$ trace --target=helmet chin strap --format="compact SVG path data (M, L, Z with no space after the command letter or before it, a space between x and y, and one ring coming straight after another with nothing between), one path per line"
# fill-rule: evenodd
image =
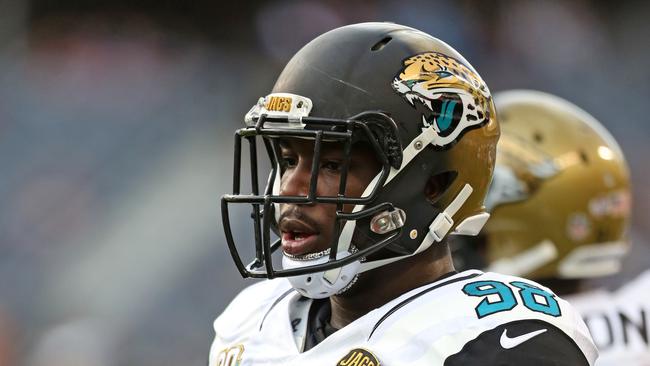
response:
M412 254L362 263L359 269L359 274L391 263L419 254L429 248L433 243L442 241L449 232L454 223L453 217L468 199L473 191L471 185L465 184L463 188L443 211L439 213L429 226L429 230L416 250ZM469 217L479 216L486 219L490 214L483 213Z
M358 260L333 270L302 275L288 277L288 279L294 289L304 296L315 299L324 298L334 295L345 289L358 274L360 263ZM316 259L308 260L293 259L283 254L282 259L282 264L284 269L290 269L326 263L329 261L329 255L325 254ZM337 253L337 259L341 259L351 255L347 250Z

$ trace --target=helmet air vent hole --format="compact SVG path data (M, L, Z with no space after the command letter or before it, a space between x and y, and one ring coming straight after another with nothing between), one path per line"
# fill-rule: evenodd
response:
M311 283L312 279L312 277L308 277L307 276L306 281L307 284Z
M452 184L456 178L458 174L453 171L449 171L445 172L439 173L430 177L429 178L424 188L424 197L430 204L435 204L438 199L443 195Z
M371 51L378 51L380 50L387 44L392 40L392 37L386 37L384 38L371 47Z
M584 150L580 150L579 153L580 158L583 164L588 164L589 162L588 156L586 152Z
M536 132L533 134L533 138L536 143L542 143L544 139L542 134L540 132Z

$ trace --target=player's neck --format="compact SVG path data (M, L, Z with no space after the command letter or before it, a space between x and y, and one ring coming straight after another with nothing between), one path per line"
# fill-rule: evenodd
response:
M330 297L331 307L331 317L330 324L335 328L340 329L360 317L409 291L435 281L445 275L454 271L453 263L449 254L443 255L436 259L432 260L433 254L425 252L421 254L362 274L356 287L350 290L351 293Z

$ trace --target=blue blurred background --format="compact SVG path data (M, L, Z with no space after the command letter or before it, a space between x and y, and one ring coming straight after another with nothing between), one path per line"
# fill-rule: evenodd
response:
M634 192L633 248L622 275L601 282L614 287L650 265L650 198L645 188L650 184L648 111L650 96L650 3L646 2L534 1L296 1L143 1L19 0L0 3L0 366L137 366L205 365L212 336L212 320L246 282L239 277L226 249L220 223L219 196L231 187L232 131L242 125L243 115L260 96L267 94L283 65L302 45L320 33L348 23L379 20L391 21L416 27L450 43L475 66L493 91L532 87L568 98L600 119L621 144L632 169Z

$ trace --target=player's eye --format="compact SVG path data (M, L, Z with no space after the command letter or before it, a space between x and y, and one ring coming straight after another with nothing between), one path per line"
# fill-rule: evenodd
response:
M284 170L295 167L297 164L297 160L295 157L291 156L282 156L281 161L281 165L283 169Z
M327 170L331 172L339 172L341 168L342 164L340 161L328 160L326 161L325 161L321 164L321 168Z

